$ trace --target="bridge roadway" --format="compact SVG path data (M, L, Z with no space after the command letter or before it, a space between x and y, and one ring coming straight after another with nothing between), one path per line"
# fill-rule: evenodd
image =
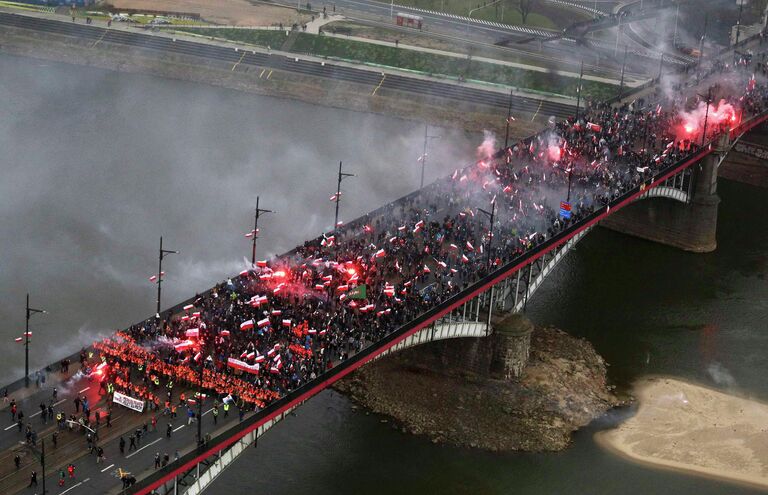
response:
M227 47L172 38L164 35L154 35L100 27L26 15L0 12L0 26L5 26L79 38L97 43L105 43L139 49L143 49L197 57L214 62L223 62L234 65L264 68L366 85L380 90L393 90L419 95L439 97L455 101L486 105L506 110L509 104L509 95L505 92L493 91L388 73L387 78L382 78L382 73L371 68L342 66L332 63L254 51L235 50ZM512 112L536 113L564 118L574 113L575 106L542 99L519 96L512 96Z

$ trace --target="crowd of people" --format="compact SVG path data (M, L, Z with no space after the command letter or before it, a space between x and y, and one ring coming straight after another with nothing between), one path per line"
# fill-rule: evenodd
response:
M265 260L200 295L182 311L167 318L151 318L94 345L104 364L104 380L115 390L146 401L150 408L159 409L168 402L160 391L161 383L169 390L176 384L214 394L256 411L321 375L324 371L462 291L472 283L611 203L614 199L657 176L659 172L699 150L700 146L752 115L763 112L768 98L767 86L754 80L752 62L724 66L718 85L712 85L705 118L698 118L701 96L685 99L681 94L614 107L603 103L587 107L578 117L551 124L544 132L500 150L489 142L480 147L478 160L421 190L308 242L281 257ZM571 204L570 219L560 213L560 201Z

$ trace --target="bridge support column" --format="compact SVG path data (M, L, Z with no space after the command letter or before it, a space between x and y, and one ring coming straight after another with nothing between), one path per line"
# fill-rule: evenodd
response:
M602 221L601 226L620 232L674 247L687 251L701 253L714 251L717 245L716 236L719 199L717 192L717 175L719 163L729 144L726 135L717 144L717 150L704 158L701 162L691 167L692 174L689 187L691 198L686 204L671 199L661 198L646 199L631 204Z
M520 377L528 361L530 350L531 334L534 328L533 324L521 314L511 314L493 324L494 333L492 337L494 341L491 368L492 373L501 376L507 380L514 380Z

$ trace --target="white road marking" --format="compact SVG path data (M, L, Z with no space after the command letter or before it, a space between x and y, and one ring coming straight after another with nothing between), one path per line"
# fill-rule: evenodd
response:
M4 430L7 431L11 429L12 428L17 426L17 424L13 424L10 426L5 428Z
M53 404L53 406L56 406L66 401L65 399ZM41 414L42 411L38 411L38 412L31 415L30 417L34 417L40 414Z
M80 394L81 392L81 394L85 392L90 389L90 385L89 387L87 387L79 391Z
M76 488L84 483L88 482L90 479L91 478L87 478L80 482L79 482L71 487L61 492L60 495L63 495L68 492Z
M114 467L114 464L112 464L107 467L101 470L102 473L110 469L110 468Z
M204 416L209 413L214 409L213 408L209 409L210 410L204 412L202 415L203 416Z
M187 425L182 425L172 430L174 432L175 432L185 427Z
M130 458L135 455L139 453L141 451L162 440L162 438L159 438L154 441L135 451L131 454L127 455L126 458Z

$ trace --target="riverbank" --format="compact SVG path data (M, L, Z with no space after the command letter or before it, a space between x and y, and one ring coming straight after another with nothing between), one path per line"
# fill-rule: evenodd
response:
M369 85L329 79L276 70L244 67L238 68L227 62L211 60L190 55L174 54L93 41L50 33L5 27L0 32L0 53L101 68L120 72L139 73L218 86L243 92L296 100L329 107L390 116L473 132L488 130L501 134L506 130L502 110L484 105L400 91L380 90ZM510 136L514 139L525 137L540 129L549 116L538 112L531 117L518 118L510 127Z
M677 379L662 377L653 377L638 382L633 389L639 403L637 413L617 428L596 434L597 442L611 451L628 459L652 466L671 469L746 484L768 490L768 405Z
M519 380L507 381L477 371L477 366L466 365L483 359L488 352L484 347L484 339L457 339L422 346L386 357L360 369L335 387L367 409L391 417L402 431L429 437L432 442L496 451L558 451L568 447L573 432L621 403L607 383L607 365L587 340L575 338L556 328L537 328L532 332L529 362Z

